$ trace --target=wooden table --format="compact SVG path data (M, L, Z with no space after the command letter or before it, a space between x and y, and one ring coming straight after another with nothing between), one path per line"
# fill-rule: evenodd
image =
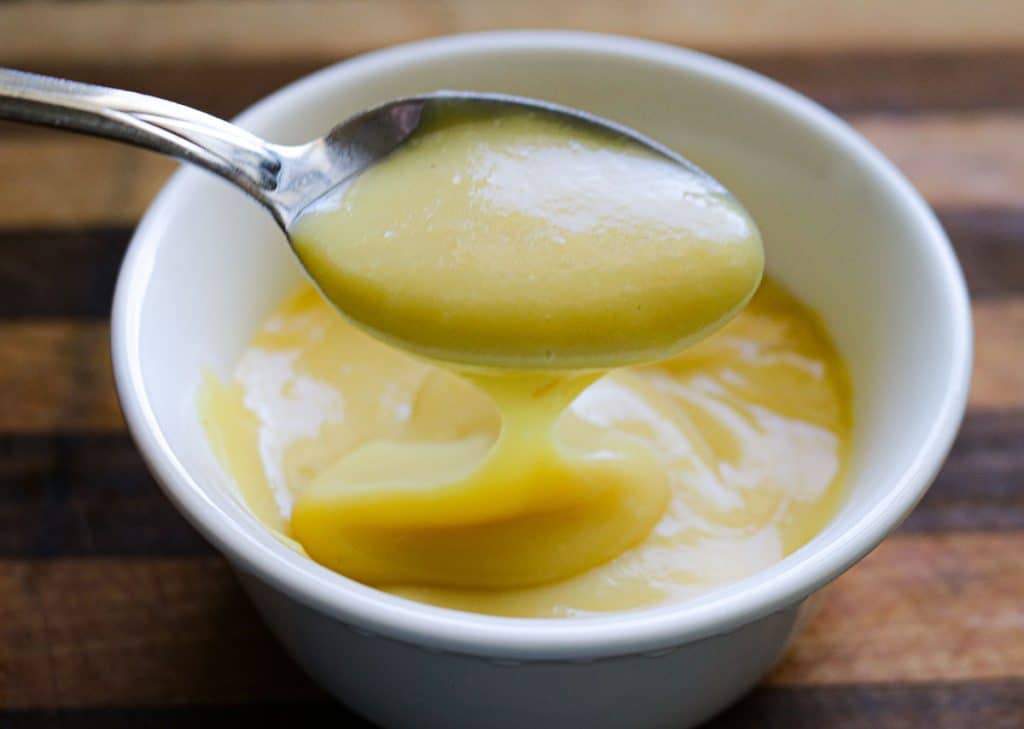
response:
M931 492L898 532L833 586L821 612L785 662L752 695L709 726L722 728L1024 727L1024 4L1023 0L818 2L814 0L616 1L328 0L150 0L146 2L0 2L0 63L147 91L230 116L273 88L328 63L379 46L445 32L541 24L634 34L709 50L777 78L833 108L893 158L934 205L955 243L974 297L978 358L968 417L949 461ZM174 165L154 156L98 141L8 125L0 127L0 622L0 726L23 728L277 726L296 720L332 721L335 726L366 726L326 698L283 656L239 591L222 559L176 514L152 482L125 431L111 385L107 317L116 269L135 221Z

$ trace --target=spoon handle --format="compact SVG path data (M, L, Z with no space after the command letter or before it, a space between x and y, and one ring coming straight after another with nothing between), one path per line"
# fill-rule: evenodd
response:
M269 195L277 188L282 162L273 145L230 123L186 106L151 96L0 67L0 119L4 119L59 128L105 137L148 149L199 165L227 179L270 207Z

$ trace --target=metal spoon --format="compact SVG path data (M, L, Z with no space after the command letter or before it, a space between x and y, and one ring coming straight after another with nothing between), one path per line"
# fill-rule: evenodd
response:
M344 120L323 137L300 145L276 145L232 124L183 105L146 95L0 68L0 118L103 136L146 148L204 167L239 187L268 209L295 249L299 248L293 234L301 217L319 201L334 203L354 177L376 164L439 117L528 111L532 114L599 135L615 147L632 146L639 152L658 155L716 195L742 208L722 185L673 151L632 130L581 111L536 100L491 93L443 91L393 100ZM452 335L416 327L417 341L376 324L382 311L357 311L330 294L331 280L321 281L306 267L312 281L341 312L378 337L431 358L464 364L535 369L610 367L663 356L668 341L678 348L726 322L746 301L739 298L701 329L691 331L689 321L681 317L680 332L658 333L657 341L638 340L629 347L610 345L607 352L556 352L553 344L537 340L508 351L489 351L476 339L473 352L446 343L450 339L461 342L457 324L441 323ZM603 307L597 307L600 331L611 327L608 341L617 341L619 323L600 317ZM415 316L393 315L402 321L415 321Z
M187 106L143 94L8 69L0 68L0 118L101 136L148 149L206 168L242 189L268 209L285 233L306 207L392 152L414 133L425 113L469 105L519 107L600 129L657 152L704 176L693 164L671 150L627 128L585 112L537 100L499 94L452 91L441 91L389 101L345 120L321 138L299 145L275 145L237 126Z

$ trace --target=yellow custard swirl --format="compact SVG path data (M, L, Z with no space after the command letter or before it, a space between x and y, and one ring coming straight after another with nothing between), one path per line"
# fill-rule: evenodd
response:
M557 441L570 453L597 448L606 438L617 444L631 443L641 465L632 496L637 521L608 522L627 526L652 520L635 544L607 560L565 578L525 587L441 587L436 580L409 579L396 569L404 562L372 559L377 578L358 578L396 594L439 605L500 615L550 617L634 608L698 594L717 584L733 581L775 563L811 538L831 517L839 498L850 427L849 392L840 360L818 320L784 289L767 280L747 308L724 329L667 362L617 371L589 386L556 421ZM286 302L264 323L244 352L231 379L208 377L201 394L203 420L217 456L235 478L246 504L270 528L290 539L297 536L292 515L317 484L335 483L331 469L342 468L352 452L396 445L419 449L420 458L382 463L372 458L370 468L387 468L394 477L444 483L472 470L495 440L502 424L494 401L460 377L380 343L345 321L310 288ZM551 575L565 544L562 535L580 522L543 509L526 518L484 523L463 532L439 526L393 531L384 545L413 563L421 549L429 565L467 580L508 579L512 569ZM416 521L416 512L382 510L393 526L405 515ZM461 500L449 499L446 516L458 517ZM530 479L519 482L526 499L536 498ZM508 567L494 561L507 552Z

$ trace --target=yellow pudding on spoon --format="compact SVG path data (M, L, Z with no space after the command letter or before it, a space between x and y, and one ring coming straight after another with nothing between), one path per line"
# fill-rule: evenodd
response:
M592 369L664 359L734 316L755 291L765 266L759 232L743 208L721 185L701 171L610 132L530 111L454 111L422 119L416 132L397 151L356 178L355 183L301 216L289 231L299 257L326 297L353 321L387 342L433 359L473 366L521 370Z
M672 475L651 443L630 433L559 415L608 366L666 358L728 321L757 290L764 260L757 229L739 205L713 180L658 154L595 131L525 112L448 115L423 121L414 138L356 179L346 190L299 219L291 231L296 250L326 296L342 311L378 337L424 356L458 363L460 374L488 393L499 410L486 427L449 427L481 395L451 375L432 374L406 405L413 427L360 438L356 434L331 463L324 453L302 476L303 485L280 513L291 517L286 530L317 561L366 583L446 590L519 590L578 576L637 546L661 520L672 495ZM228 397L211 384L206 399L208 428L227 408ZM318 382L350 359L335 351ZM309 343L296 343L299 358ZM441 408L425 420L421 412ZM360 357L373 340L363 340Z

